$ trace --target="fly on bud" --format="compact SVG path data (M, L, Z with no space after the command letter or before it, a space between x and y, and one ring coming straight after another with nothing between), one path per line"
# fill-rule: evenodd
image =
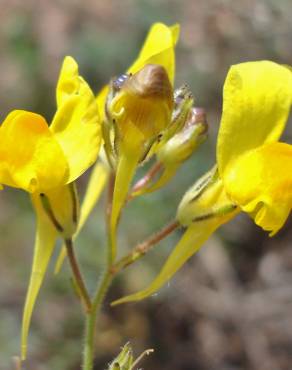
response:
M125 82L131 75L132 74L123 74L118 77L119 78L114 79L112 83L113 87L116 91L119 91Z

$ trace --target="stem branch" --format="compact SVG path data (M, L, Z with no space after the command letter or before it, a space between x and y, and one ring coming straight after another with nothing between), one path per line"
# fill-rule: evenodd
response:
M83 361L82 366L82 370L92 370L94 365L95 346L96 328L97 315L99 311L105 296L109 288L114 276L111 272L112 263L113 258L111 250L110 227L110 222L112 209L113 193L115 181L115 176L113 172L111 172L109 180L107 197L106 210L106 221L108 241L108 245L107 250L108 254L107 259L107 270L102 277L92 301L92 309L87 313L86 318L86 322L84 344Z
M159 242L166 237L176 229L181 226L178 221L173 221L157 232L144 241L140 243L135 247L133 249L129 254L123 257L112 266L111 270L112 274L116 274L120 271L133 263L142 257L147 253Z

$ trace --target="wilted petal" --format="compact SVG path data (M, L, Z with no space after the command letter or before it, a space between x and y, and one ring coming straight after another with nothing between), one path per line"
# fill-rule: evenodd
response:
M151 27L138 57L128 70L127 73L136 73L147 64L157 64L163 66L166 70L171 83L173 84L175 72L175 48L179 35L179 25L177 24L169 27L161 23L155 23ZM109 88L107 84L101 90L96 99L99 109L102 120L104 117L104 108Z

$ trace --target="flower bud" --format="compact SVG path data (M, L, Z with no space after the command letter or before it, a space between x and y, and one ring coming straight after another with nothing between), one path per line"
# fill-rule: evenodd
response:
M184 127L176 134L168 140L165 144L161 146L157 153L158 159L165 165L169 165L182 162L189 158L193 152L197 149L199 145L205 141L207 137L208 126L206 122L205 111L201 108L192 108L189 113L188 118L186 119Z
M173 90L166 71L163 66L152 64L147 64L139 71L133 75L128 76L119 81L117 92L113 98L109 105L109 112L117 127L119 139L126 142L128 138L127 134L133 125L141 134L145 141L152 140L157 137L159 133L165 129L170 123L173 106Z
M154 351L151 349L144 351L139 357L134 360L132 348L128 342L122 349L120 353L109 366L108 370L134 370L136 369L136 365L146 356L144 355L148 355Z
M130 370L132 365L134 361L132 348L131 347L129 343L126 343L117 357L113 360L108 369L109 370Z

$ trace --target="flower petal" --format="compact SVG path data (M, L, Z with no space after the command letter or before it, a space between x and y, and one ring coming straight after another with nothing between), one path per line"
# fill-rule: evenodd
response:
M69 174L68 183L73 181L95 162L98 154L101 142L101 123L98 112L98 108L93 94L88 85L78 73L78 66L72 57L66 57L61 70L57 88L57 102L58 108L50 128L63 150L69 164Z
M31 318L36 299L43 281L46 270L54 248L57 236L57 232L56 230L47 217L42 208L40 201L34 196L32 198L37 215L37 230L34 251L33 264L24 309L22 323L21 346L21 356L23 361L26 357L27 347L27 340Z
M244 211L249 213L254 219L256 224L266 230L271 231L271 235L275 234L284 224L291 210L292 206L292 146L284 143L271 143L249 152L239 158L230 169L226 171L224 184L227 193Z
M285 67L269 61L259 61L239 64L231 67L229 71L225 82L223 96L223 112L218 136L217 151L217 159L220 173L223 177L225 169L229 165L241 155L249 150L254 149L266 143L277 141L282 133L286 123L291 106L292 96L292 73Z
M162 23L154 23L150 29L146 39L138 57L128 70L128 72L133 73L137 72L147 64L157 64L163 66L166 70L168 74L170 80L173 85L174 80L175 68L175 46L177 42L179 35L179 25L177 24L169 27Z
M50 131L44 118L34 113L23 111L13 111L7 117L1 126L0 131L0 183L15 187L21 188L29 192L42 191L55 187L66 182L68 175L68 167L66 159L61 148Z

